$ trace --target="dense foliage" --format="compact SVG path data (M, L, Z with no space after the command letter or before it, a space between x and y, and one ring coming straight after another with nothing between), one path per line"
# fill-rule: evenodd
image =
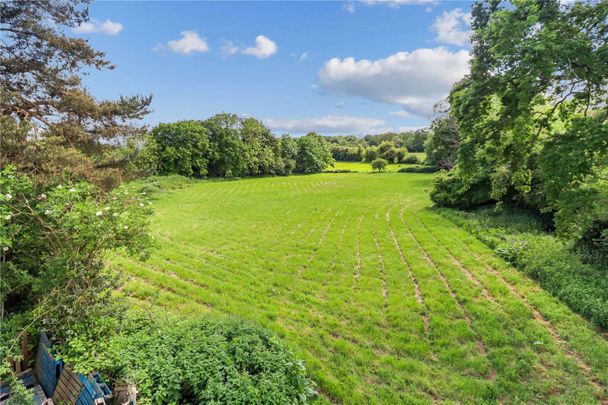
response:
M391 163L399 163L410 164L414 162L419 163L414 155L408 154L411 152L424 152L424 144L429 134L428 130L422 129L416 131L400 133L387 133L375 135L366 135L362 139L352 135L346 136L325 136L325 139L329 141L332 155L336 161L371 162L378 158L384 159Z
M150 153L140 153L151 157L145 162L153 174L177 174L196 177L224 177L274 175L288 175L295 172L304 174L321 172L334 163L328 144L323 137L313 133L297 138L292 138L287 135L277 138L259 121L253 118L243 118L233 114L220 113L204 121L185 121L167 124L160 124L153 128L147 142L141 149Z
M579 2L564 4L558 1L525 0L521 1L482 1L475 3L472 13L473 43L470 74L453 88L449 98L451 119L455 120L461 137L456 165L452 171L437 177L431 197L437 204L466 207L489 202L511 203L552 214L558 234L587 241L599 249L605 249L608 244L608 112L606 100L608 93L608 5L606 1Z
M440 169L444 169L448 170L453 168L456 163L457 157L457 152L461 142L457 121L452 117L446 116L434 120L432 124L430 133L425 143L426 160L428 164L432 165Z
M163 320L152 318L137 317L123 323L122 330L111 338L105 358L97 364L97 368L116 381L136 384L138 391L138 403L290 403L305 403L316 395L314 384L307 377L304 365L273 334L262 328L236 318L222 318L208 317L198 320L178 320L173 317Z
M138 256L146 256L151 242L148 232L147 217L151 211L145 195L133 193L123 187L110 193L102 193L88 183L61 184L41 190L26 176L15 172L15 168L7 167L0 174L0 225L3 231L0 236L1 255L0 300L2 304L0 358L19 357L20 340L25 332L35 336L37 331L45 330L55 338L65 342L77 337L90 343L89 349L115 326L114 319L121 313L121 305L113 294L120 282L119 276L104 265L104 257L109 252L119 250ZM2 374L8 373L9 369L2 369Z

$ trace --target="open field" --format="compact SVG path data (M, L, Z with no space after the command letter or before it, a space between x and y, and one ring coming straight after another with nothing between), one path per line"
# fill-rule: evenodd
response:
M429 208L428 191L432 175L391 173L381 174L354 173L250 179L228 182L200 182L162 196L154 203L156 211L152 227L159 248L145 264L124 257L113 257L113 265L133 276L126 289L135 298L183 315L206 313L235 314L258 322L281 335L303 360L317 383L321 401L350 403L511 402L591 403L608 401L608 340L577 315L497 257L478 240Z
M352 162L336 161L333 168L328 168L331 170L349 170L359 172L372 172L371 164L368 162ZM398 171L401 167L408 167L415 166L410 164L390 164L386 167L388 172L394 172ZM418 156L421 162L425 160L425 153L412 153L410 154Z

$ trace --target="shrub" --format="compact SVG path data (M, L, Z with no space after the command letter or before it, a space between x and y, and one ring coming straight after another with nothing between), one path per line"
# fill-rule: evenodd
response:
M120 334L116 335L110 345L113 357L99 366L116 381L135 383L139 391L138 402L144 403L304 403L315 397L314 383L307 377L303 362L295 358L288 348L267 330L236 318L209 317L195 320L182 320L168 319L162 322L139 319L131 320Z
M388 163L385 159L379 158L377 158L371 162L371 165L373 170L378 172L383 171L385 171L388 164Z
M409 154L411 155L407 155L401 159L399 163L406 164L420 164L421 162L417 155Z
M405 173L433 173L437 172L437 168L433 166L414 166L412 167L403 167L398 170L398 172Z
M490 186L489 179L483 175L478 175L473 179L466 181L461 177L457 171L449 171L451 172L440 171L433 180L433 187L430 193L431 200L435 203L441 206L445 206L463 208L467 208L489 202L490 200Z

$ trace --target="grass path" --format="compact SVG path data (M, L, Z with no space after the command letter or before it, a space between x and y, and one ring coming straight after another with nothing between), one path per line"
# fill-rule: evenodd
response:
M153 229L159 247L145 264L122 257L112 258L114 265L132 276L126 289L134 298L185 316L206 313L234 314L257 321L282 336L305 363L319 387L320 402L349 403L430 403L440 402L533 403L608 403L608 341L585 321L517 271L504 263L478 240L432 210L427 196L430 174L379 174L357 173L251 179L228 182L202 182L170 193L157 200Z

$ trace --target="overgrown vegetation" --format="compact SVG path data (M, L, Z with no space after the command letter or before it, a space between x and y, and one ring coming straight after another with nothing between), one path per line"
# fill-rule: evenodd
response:
M260 327L237 318L210 316L186 320L164 315L162 320L157 313L150 317L135 313L123 320L119 332L113 335L107 344L103 357L91 360L95 367L115 382L122 385L135 384L138 391L138 403L147 404L174 403L305 403L315 397L314 383L307 377L304 366L275 335Z

